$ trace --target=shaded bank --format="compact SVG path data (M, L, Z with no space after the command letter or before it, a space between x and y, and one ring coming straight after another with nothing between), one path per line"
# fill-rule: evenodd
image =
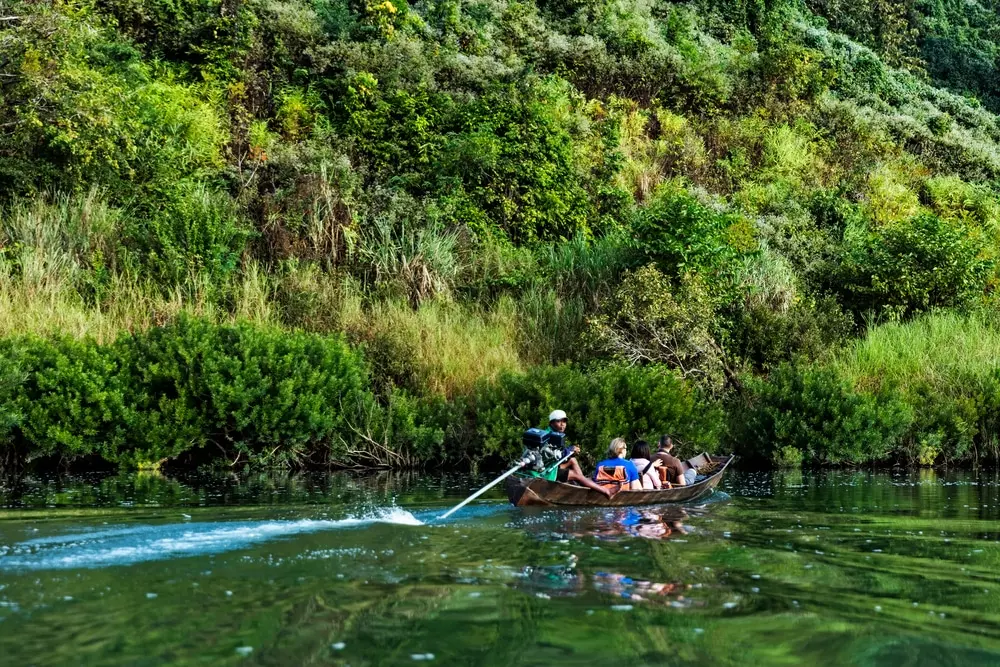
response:
M613 437L653 439L668 431L686 452L735 453L752 466L776 464L969 463L996 459L1000 408L1000 362L995 325L986 318L940 314L873 328L865 339L822 362L786 364L725 394L714 394L665 365L630 366L620 363L568 364L504 371L475 382L467 391L448 396L429 388L422 393L380 381L364 347L352 346L341 337L293 332L248 323L222 325L184 316L171 324L121 336L105 345L88 339L26 337L0 339L0 458L5 472L94 464L137 468L213 466L223 468L375 466L397 468L432 467L497 469L520 453L520 435L556 405L571 414L570 439L582 447L585 461L596 458Z
M468 394L448 398L432 393L417 395L393 387L379 392L361 350L352 348L341 337L289 332L249 324L221 325L183 316L174 324L120 337L108 345L84 339L28 337L0 341L7 374L0 388L0 408L5 416L2 444L6 469L11 472L30 464L43 468L87 460L128 467L155 468L167 463L182 466L258 467L381 466L402 468L435 464L464 468L490 462L501 464L520 452L520 434L556 401L574 414L575 435L588 451L598 451L599 443L623 432L631 437L667 428L695 445L710 444L720 432L722 412L706 403L699 391L665 368L612 365L585 369L567 365L504 373L474 385Z

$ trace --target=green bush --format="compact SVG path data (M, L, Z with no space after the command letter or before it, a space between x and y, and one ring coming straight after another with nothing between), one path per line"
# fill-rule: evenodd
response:
M173 324L119 339L113 348L130 372L126 385L130 387L129 409L133 439L115 455L118 461L128 463L159 461L211 443L231 462L245 461L263 465L301 464L307 460L322 463L347 439L364 392L365 370L361 359L339 338L286 332L247 324L217 326L202 320L183 317Z
M788 458L787 447L798 449L811 463L856 464L885 460L901 442L914 418L912 409L890 390L869 393L856 391L848 379L832 368L800 368L786 364L776 369L768 380L755 379L749 384L750 394L748 407L734 412L734 434L738 452L750 458L774 461Z
M394 220L396 216L376 218L362 228L352 259L361 277L370 288L380 291L387 296L399 295L409 300L415 307L433 296L449 294L460 268L456 251L457 237L454 233L435 226L419 224L419 219L407 223Z
M892 66L917 66L917 45L918 29L913 23L916 13L912 5L894 0L876 0L869 3L857 4L841 0L807 0L808 7L828 20L832 27L869 46L880 54Z
M947 462L987 457L996 458L1000 452L1000 333L994 318L982 315L963 316L956 313L936 312L902 323L889 323L869 329L865 337L839 352L833 361L855 386L874 387L891 384L907 404L913 407L915 418L906 438L903 455L910 460L918 460L923 446L930 442L940 460Z
M339 338L288 332L246 324L222 326L184 315L172 324L125 336L104 347L90 340L25 338L0 340L0 472L17 469L32 459L55 456L67 461L91 454L125 467L153 467L180 458L189 463L212 461L228 465L293 466L359 462L411 466L443 455L442 445L456 408L442 399L419 399L391 388L381 402L365 388L368 373L362 359Z
M224 124L207 88L180 83L167 65L155 67L142 60L140 52L116 35L111 23L88 7L35 5L18 1L7 9L22 18L0 46L0 58L12 72L18 72L5 87L0 107L0 120L6 129L0 136L0 185L6 194L35 193L51 188L70 191L97 186L106 186L114 203L130 202L167 182L217 177L223 168Z
M464 215L476 219L475 209L517 243L539 240L567 239L582 231L586 233L598 220L594 202L586 191L587 176L576 145L582 138L575 135L572 122L579 113L576 107L582 103L571 86L557 77L539 80L530 79L521 86L501 85L475 102L459 108L456 131L444 147L439 170L440 188L451 197L466 197L474 209ZM488 237L491 229L475 229Z
M835 274L843 253L842 230L835 227L840 221L837 216L826 217L825 213L816 214L816 220L804 210L790 212L786 215L773 215L760 218L758 224L762 239L770 249L786 259L803 285L818 291L830 291L830 285L836 285L837 281Z
M23 381L9 396L6 413L17 415L12 437L29 458L56 456L66 459L90 455L109 456L124 438L127 393L119 382L118 364L110 350L88 339L78 340L66 337L46 339L31 337L0 340L0 359L12 359L20 366Z
M928 213L904 222L886 225L869 232L859 232L847 238L848 250L838 273L846 304L857 313L872 311L900 316L906 316L933 308L963 306L981 296L994 270L994 261L988 257L986 241L981 235L959 223L948 222Z
M849 338L854 326L852 318L843 312L835 298L829 297L797 300L784 309L772 309L744 304L731 318L731 329L726 347L738 358L750 363L755 370L767 371L780 364L802 357L814 361Z
M674 433L684 453L694 455L703 449L714 450L721 425L721 412L703 400L696 388L680 379L674 372L661 366L633 367L622 365L610 365L586 371L569 365L536 367L523 374L508 373L480 387L470 403L478 442L482 448L470 456L498 457L506 461L514 458L521 453L521 435L526 428L545 425L546 416L554 408L564 409L569 415L568 437L592 460L599 460L613 437L624 437L630 441L638 437L653 438L664 432Z
M954 176L928 178L921 190L921 197L934 212L945 220L967 223L973 226L988 229L994 228L1000 220L1000 201L990 188L965 182Z
M260 18L252 5L242 4L226 11L220 11L219 5L211 0L190 0L180 3L163 0L109 0L100 4L101 10L111 15L121 31L139 45L145 45L155 54L162 54L173 60L195 67L201 77L212 79L219 77L226 79L234 78L240 72L234 64L251 55L247 52L254 34L260 27Z
M157 209L142 217L135 217L128 232L128 242L139 254L145 265L162 284L170 286L187 283L199 277L214 285L221 285L236 269L249 234L240 222L234 203L227 195L214 191L202 184L185 182L176 185Z
M428 169L439 157L445 139L443 135L444 125L452 115L453 103L450 97L422 85L406 88L393 86L384 82L368 71L359 71L343 83L344 90L339 99L339 122L344 135L353 139L353 147L358 158L368 166L372 176L393 174L411 185L420 187Z
M793 446L784 446L772 454L772 463L779 468L796 468L801 467L803 460L803 452L799 449Z
M988 82L995 81L1000 74L1000 30L996 18L1000 10L1000 4L995 0L988 0L969 5L948 3L919 3L920 53L926 64L927 71L935 81L950 89L968 96L977 98L994 111L1000 110L1000 95Z
M19 424L21 417L17 403L18 393L25 379L25 375L21 369L19 350L11 348L0 353L0 476L20 468L22 457L14 440L15 427Z
M686 192L668 186L660 189L646 209L639 214L633 226L636 238L642 251L667 275L678 276L686 272L702 274L712 287L726 288L735 275L743 258L757 250L754 233L739 216L714 210L703 204Z
M343 452L333 451L332 462L395 467L408 467L439 466L444 463L457 464L475 463L468 450L470 432L463 418L464 402L460 400L449 401L440 396L416 396L403 390L393 390L384 401L378 402L370 395L362 396L358 404L358 426L354 428L355 444L349 456L341 456Z
M812 103L826 91L834 78L828 67L824 67L822 53L786 38L763 49L750 71L745 83L746 89L742 91L745 102L762 102L795 103L799 104Z
M713 334L712 327L715 314L712 302L702 282L687 274L683 276L678 287L672 286L666 276L652 264L625 275L618 290L602 304L601 312L590 321L587 338L593 352L629 363L661 363L673 368L683 377L694 381L710 391L719 392L726 381L727 367L725 353Z

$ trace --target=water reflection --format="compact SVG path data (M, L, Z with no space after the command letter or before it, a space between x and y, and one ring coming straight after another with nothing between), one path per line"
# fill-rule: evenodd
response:
M0 514L0 654L11 664L223 663L409 665L415 654L448 665L619 664L997 664L1000 657L1000 483L995 472L857 471L733 473L722 491L698 506L528 511L511 508L498 492L443 522L431 521L484 480L454 476L384 475L110 476L30 478L2 501L9 508ZM413 518L405 522L361 521L395 509Z
M175 476L145 472L110 475L103 473L64 475L37 475L20 478L13 486L0 487L0 509L66 508L207 507L214 506L328 503L335 501L350 503L360 500L383 500L397 495L408 500L423 501L441 499L462 492L473 479L466 475L446 475L429 478L412 471L379 471L372 473L349 471L335 473L266 471L258 473L179 474Z
M688 508L681 506L664 505L658 506L635 508L626 507L603 510L582 515L582 518L576 517L569 534L577 538L588 536L604 540L619 540L625 538L638 538L656 540L661 540L687 535L689 530L682 522L690 516ZM705 508L701 506L689 510L704 515Z

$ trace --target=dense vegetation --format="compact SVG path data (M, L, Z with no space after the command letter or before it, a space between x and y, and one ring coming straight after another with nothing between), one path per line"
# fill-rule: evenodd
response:
M466 0L110 0L60 3L14 0L0 19L0 465L15 470L32 461L278 465L500 463L517 452L518 433L558 405L573 414L571 435L593 454L611 437L675 432L686 451L713 446L774 462L958 461L1000 456L1000 311L995 293L1000 243L1000 26L997 3L809 0L803 2Z

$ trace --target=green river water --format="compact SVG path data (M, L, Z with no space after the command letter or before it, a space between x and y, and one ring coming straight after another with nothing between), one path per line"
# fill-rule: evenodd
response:
M0 497L0 660L1 665L410 665L665 665L1000 665L1000 476L994 471L923 471L760 473L731 471L718 493L698 504L642 510L519 510L494 493L440 524L432 519L489 478L390 474L198 477L117 476L29 479Z

